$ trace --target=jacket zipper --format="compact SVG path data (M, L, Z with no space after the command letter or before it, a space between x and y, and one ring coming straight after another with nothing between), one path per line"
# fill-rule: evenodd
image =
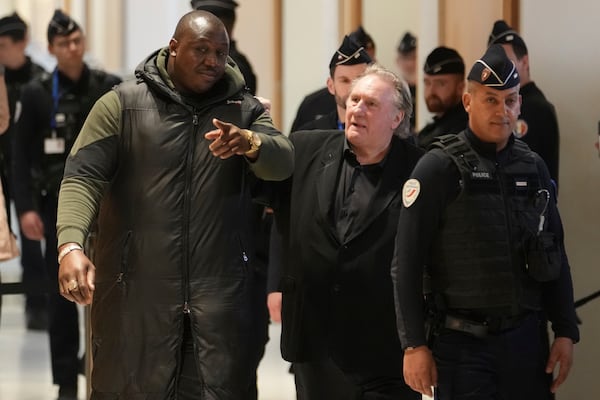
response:
M132 230L128 230L126 236L122 250L121 261L121 267L120 272L117 277L117 283L122 283L128 271L128 257L129 253L130 241L132 234Z
M184 236L183 241L183 249L182 249L184 258L182 287L184 295L182 312L185 314L190 314L189 302L190 296L190 270L190 264L189 243L190 239L189 235L191 202L190 197L193 157L195 150L196 137L198 133L199 121L198 113L195 108L193 111L192 123L194 127L190 140L190 144L188 148L188 152L186 158L186 169L184 197L184 211L183 220L184 226L183 232Z
M241 236L238 235L237 239L238 239L239 248L240 248L244 274L248 273L248 263L249 259L246 252L242 241Z

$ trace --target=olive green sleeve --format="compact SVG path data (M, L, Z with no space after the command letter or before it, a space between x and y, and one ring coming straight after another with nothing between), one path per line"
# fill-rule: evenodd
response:
M98 211L99 204L105 189L116 169L118 162L117 158L121 123L121 106L119 98L115 91L110 91L98 100L90 112L67 159L59 196L57 215L57 224L58 246L71 241L83 245Z
M281 181L286 179L291 176L294 168L294 150L293 145L289 139L275 128L270 117L267 113L263 113L255 120L250 129L260 137L261 143L260 151L257 160L254 162L250 163L250 167L256 176L261 179L271 181Z

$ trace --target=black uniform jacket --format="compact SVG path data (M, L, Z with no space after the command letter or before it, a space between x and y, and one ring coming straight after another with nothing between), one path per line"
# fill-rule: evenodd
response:
M291 139L295 146L295 173L281 192L283 201L275 211L284 239L285 264L281 287L283 293L281 346L283 358L290 361L307 361L327 352L344 371L401 372L402 353L396 330L390 269L397 223L401 204L401 188L421 154L421 150L394 136L390 150L384 163L381 181L367 212L361 216L361 228L344 242L339 239L332 216L332 209L343 159L345 135L339 131L292 132Z
M337 109L321 117L307 122L297 130L339 130L338 121L338 114Z
M329 92L327 87L322 88L309 94L303 99L297 111L297 113L292 125L291 132L299 130L308 122L322 117L336 110L336 104L334 96Z
M447 134L456 134L464 130L467 126L468 120L468 116L461 101L455 105L452 109L447 110L441 117L434 117L433 121L425 126L417 135L417 141L419 146L425 149L439 136Z
M430 260L433 242L442 226L445 209L451 204L459 193L461 184L460 175L453 161L438 150L432 150L422 157L411 175L411 179L420 182L420 189L415 201L407 207L403 207L399 221L396 252L392 266L392 277L394 281L396 298L396 310L400 337L404 347L414 347L426 344L423 301L423 268ZM560 279L542 283L542 294L543 306L556 336L568 337L578 342L579 336L573 304L573 288L569 264L564 247L564 233L554 194L551 190L546 218L547 230L555 234L559 241L562 257ZM511 138L506 147L496 154L495 144L481 142L468 128L465 134L474 150L484 157L495 161L501 169L510 158L515 139ZM542 160L535 155L543 187L551 187L549 175Z
M521 139L528 144L531 149L540 155L546 164L550 173L552 179L558 184L559 165L559 130L557 118L554 106L548 101L540 89L536 86L534 82L530 82L519 89L522 99L520 119L524 120L527 125L527 132Z

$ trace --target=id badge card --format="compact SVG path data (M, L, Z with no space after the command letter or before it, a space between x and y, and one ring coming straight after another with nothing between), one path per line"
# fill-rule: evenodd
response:
M65 150L65 139L56 137L54 135L50 138L46 138L44 141L44 154L64 154Z

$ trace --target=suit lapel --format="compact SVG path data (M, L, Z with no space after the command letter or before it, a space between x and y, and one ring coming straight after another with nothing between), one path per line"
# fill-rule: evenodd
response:
M322 220L326 221L330 229L333 230L336 237L335 227L333 226L329 217L329 213L332 208L332 204L335 198L335 192L337 189L337 182L338 174L342 160L342 154L344 135L340 134L339 136L335 136L332 140L325 145L320 162L321 164L316 177L316 187L318 202L318 210L321 215Z

